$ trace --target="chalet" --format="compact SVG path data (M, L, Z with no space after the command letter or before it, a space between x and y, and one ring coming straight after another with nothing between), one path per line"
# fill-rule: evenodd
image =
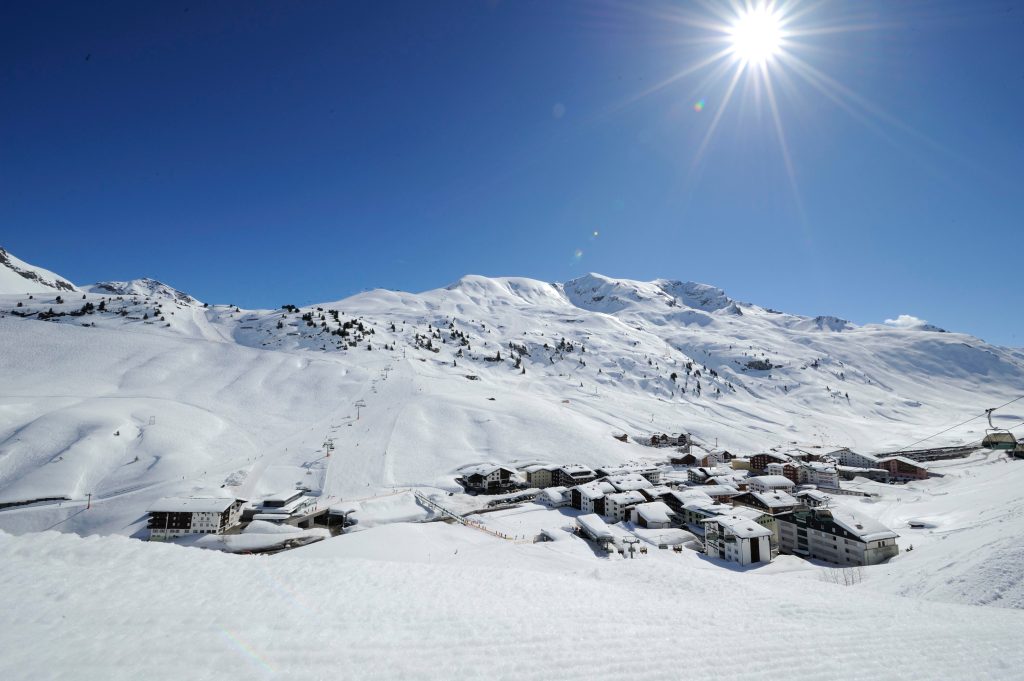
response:
M696 449L686 453L681 453L670 458L670 462L674 465L708 467L712 467L726 464L731 459L732 455L727 452L716 451L714 452L707 452L700 449Z
M626 520L629 516L630 510L637 505L648 502L648 499L639 491L626 491L609 494L604 499L604 515L608 518L615 522L620 522Z
M492 464L481 464L461 470L467 491L472 491L489 494L506 492L516 486L519 481L516 471L509 467Z
M788 491L793 489L796 485L793 481L783 476L775 475L764 475L750 478L747 481L749 490L759 492L778 490Z
M891 480L904 481L926 479L930 476L928 468L913 460L902 456L883 458L879 460L878 467L886 470Z
M544 489L538 495L536 499L537 503L553 508L559 508L569 505L572 496L567 488L559 486L552 486Z
M780 490L774 490L768 492L752 491L738 495L732 498L733 503L752 508L764 513L775 516L793 511L799 506L800 502L786 491Z
M671 465L690 466L707 465L706 461L703 461L700 455L688 452L682 452L668 458Z
M221 534L240 522L241 510L244 500L232 498L165 498L158 501L149 508L148 528L151 540L165 540L192 534Z
M815 508L778 516L781 551L844 566L872 565L883 562L898 554L897 534L877 521L844 509Z
M552 476L552 484L560 486L571 487L590 482L596 479L597 475L588 467L581 464L569 464L560 466L553 471Z
M663 502L649 502L636 505L630 510L630 519L635 525L651 529L664 529L672 526L675 515L667 504Z
M771 531L746 517L731 515L719 515L702 521L705 529L704 554L738 563L743 566L761 562L770 562L772 558L771 545Z
M769 463L784 463L792 461L787 455L774 452L766 452L753 455L750 458L750 463L749 467L751 471L760 473L766 471Z

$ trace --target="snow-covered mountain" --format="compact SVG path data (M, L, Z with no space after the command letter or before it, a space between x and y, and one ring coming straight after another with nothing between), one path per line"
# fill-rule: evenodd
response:
M73 284L50 271L30 265L18 259L0 246L0 292L9 292L28 293L54 291L73 291L77 290Z
M110 282L74 288L64 279L3 254L20 271L35 272L41 288L28 292L19 273L0 282L0 505L0 530L18 533L42 530L142 536L146 508L158 497L186 494L257 496L303 485L326 502L374 504L377 519L413 517L417 505L389 495L396 489L455 491L459 468L476 463L577 462L597 466L633 461L664 461L667 452L641 444L650 433L691 433L699 445L745 453L793 447L886 451L908 445L1024 394L1024 352L904 320L859 326L834 317L805 318L734 300L714 286L665 280L642 282L590 274L562 284L508 277L466 276L449 286L421 293L376 290L312 306L256 310L204 303L157 281ZM954 486L934 493L987 505L985 524L995 532L1023 501L1018 469L989 469L992 479L984 492ZM949 600L984 603L996 591L1024 599L1024 585L968 581L959 597L942 582L928 582L927 593ZM1021 549L976 532L960 549L976 561L997 551L1003 566ZM978 442L987 424L977 418L927 441L929 445ZM879 505L871 511L888 522L904 522L917 511ZM1024 421L1023 400L996 415L1004 427ZM920 506L933 518L953 513L925 491ZM885 588L908 593L918 587L894 576ZM972 482L971 469L950 469L948 481ZM914 553L924 566L943 559L952 545L943 553ZM326 440L335 441L334 455L325 457Z
M474 462L575 461L598 465L647 456L653 451L632 441L655 432L690 432L700 442L746 453L781 446L852 447L875 451L906 445L1023 392L1024 354L968 336L909 325L857 325L832 317L806 318L735 301L717 287L674 281L639 282L590 274L560 285L522 278L464 277L452 285L418 294L378 290L315 306L257 311L204 303L152 279L101 283L77 289L44 288L31 295L5 285L0 300L4 418L0 426L0 504L55 497L112 496L125 489L212 486L246 478L248 492L265 491L310 473L299 465L332 433L354 452L317 484L338 496L414 484L450 488L458 467ZM979 440L982 421L946 433L937 443ZM359 427L339 427L358 399L367 403ZM8 262L51 283L66 280L5 255ZM254 459L282 469L282 479L251 471ZM633 436L625 445L610 436L622 431Z

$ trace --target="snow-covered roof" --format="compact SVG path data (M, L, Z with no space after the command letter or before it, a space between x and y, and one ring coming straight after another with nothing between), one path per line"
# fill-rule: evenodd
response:
M779 462L790 462L792 458L784 454L776 452L763 452L762 454L768 457L775 459Z
M578 525L595 539L606 539L611 540L613 536L611 531L608 526L600 516L596 514L584 514L576 518Z
M841 527L866 542L898 537L899 535L878 521L844 508L835 508L830 511L834 522Z
M556 470L560 470L571 477L581 477L593 475L592 469L582 464L567 464L559 466Z
M805 489L797 492L792 496L800 498L805 497L824 502L831 498L829 495L816 489Z
M228 497L204 498L183 498L168 497L159 500L149 507L148 512L178 512L195 513L199 512L222 513L235 503L236 499Z
M643 503L647 501L646 497L638 491L632 490L607 495L606 502L613 502L620 506L625 505L639 503Z
M791 488L796 484L790 479L780 475L765 475L748 478L747 482L752 485L758 485L766 487L776 487Z
M733 507L727 515L750 519L756 521L766 514L765 513L757 509L746 506L738 505Z
M479 464L463 468L461 471L463 475L468 476L476 474L478 475L485 476L489 475L498 470L505 470L511 473L515 473L515 470L509 467L496 464Z
M603 497L606 493L614 491L614 488L606 484L604 485L594 482L577 486L573 489L577 489L582 497L593 500Z
M709 484L699 488L700 492L710 497L735 496L739 494L739 490L734 486L726 484Z
M751 492L750 494L764 505L771 509L791 507L799 503L797 499L785 491L776 490L768 492Z
M538 495L538 499L545 500L557 503L563 501L567 492L568 492L567 488L562 486L557 486L553 487L549 487L542 490Z
M685 489L672 491L670 494L682 504L697 500L706 501L710 502L712 500L710 496L704 492L704 487L698 488L687 488Z
M619 466L599 467L596 472L608 476L619 475L633 473L655 473L660 469L656 466L648 464L626 464Z
M689 511L699 513L705 515L716 515L730 512L732 508L730 505L716 502L710 499L694 499L683 504L683 508Z
M890 457L886 457L878 460L879 463L885 463L891 461L896 461L915 467L925 469L928 467L919 462L904 456L892 456Z
M649 523L667 523L671 522L671 517L674 515L670 508L664 502L658 501L639 504L633 508L637 514Z
M654 485L654 486L643 488L645 494L656 497L661 497L670 493L673 491L670 487L663 485Z
M302 490L293 489L266 496L261 502L265 505L283 505L305 494Z
M832 464L822 462L810 461L808 462L803 462L801 465L806 468L820 472L830 472L834 473L836 470L836 466Z
M654 486L648 479L637 473L628 473L608 477L607 480L616 490L620 491L635 490Z
M765 536L771 536L772 532L767 528L754 522L752 519L735 515L721 515L703 520L704 523L715 523L724 529L736 536L742 538L753 538Z

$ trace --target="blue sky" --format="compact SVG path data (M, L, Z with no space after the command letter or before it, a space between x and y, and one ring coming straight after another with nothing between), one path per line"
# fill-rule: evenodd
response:
M1024 182L1024 2L792 2L787 29L841 29L792 37L786 50L830 80L819 88L779 61L769 64L784 148L765 91L748 69L726 104L729 71L711 79L713 67L674 77L721 48L701 21L719 21L709 7L685 2L379 2L229 3L6 3L0 15L0 242L21 258L81 282L153 276L209 301L259 307L330 300L374 287L420 290L442 286L468 273L566 280L590 271L637 279L669 278L713 283L737 298L796 313L838 315L862 324L909 314L998 343L1024 346L1024 277L1020 274Z

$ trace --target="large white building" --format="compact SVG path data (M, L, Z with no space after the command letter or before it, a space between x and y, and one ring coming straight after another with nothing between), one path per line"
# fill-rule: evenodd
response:
M631 508L639 504L646 503L648 500L644 494L636 490L632 490L605 495L604 503L604 515L608 518L616 522L620 522L626 520L629 514Z
M845 566L873 565L884 561L898 554L897 534L877 521L843 508L815 508L778 516L780 540L780 549L784 552Z
M220 534L239 523L243 501L228 497L218 498L165 498L158 501L148 509L149 517L148 526L151 540L167 540L191 534Z
M771 546L772 531L750 518L736 515L719 515L703 521L705 529L705 554L745 565L761 562L770 562L772 557Z
M874 469L878 468L879 461L877 457L870 455L857 453L848 448L843 448L829 453L826 456L835 460L839 465L859 468Z
M798 473L800 483L835 489L840 487L839 482L839 475L836 466L822 462L805 462L800 465Z

